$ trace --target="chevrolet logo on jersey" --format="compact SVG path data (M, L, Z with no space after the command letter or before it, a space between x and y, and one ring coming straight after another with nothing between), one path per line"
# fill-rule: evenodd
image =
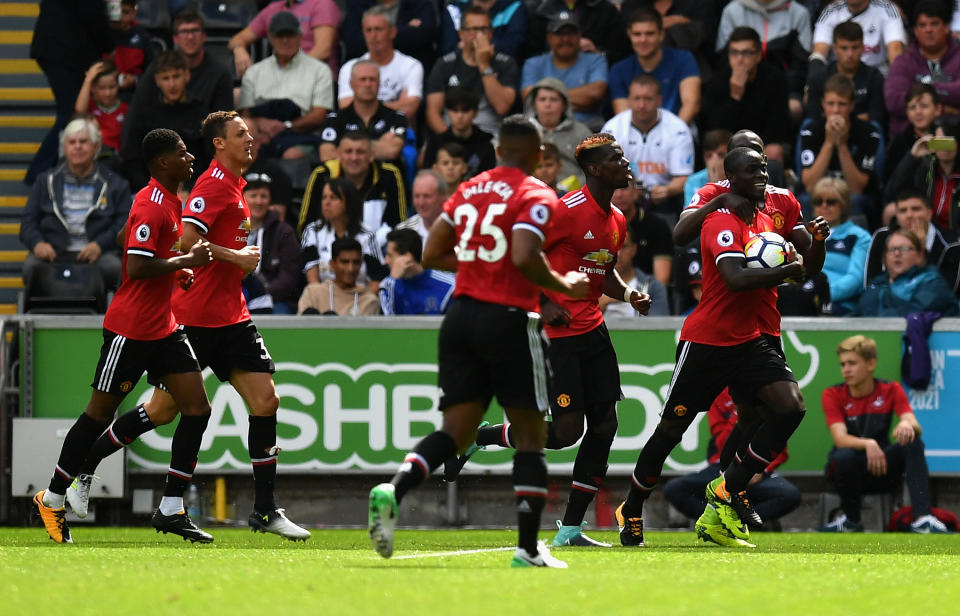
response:
M613 261L614 255L606 249L602 249L602 250L590 252L583 256L583 260L592 261L600 265L605 265Z

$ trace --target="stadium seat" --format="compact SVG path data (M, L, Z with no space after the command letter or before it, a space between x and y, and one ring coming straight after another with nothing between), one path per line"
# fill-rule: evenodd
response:
M97 267L87 264L54 264L35 266L25 287L22 312L35 314L39 313L52 314L102 314L106 312L106 293L104 281Z
M139 25L151 31L164 31L169 28L171 21L171 17L168 10L167 0L138 0L137 5L137 13L136 20Z
M201 0L197 6L197 10L203 18L207 30L230 30L239 31L248 25L258 13L255 0Z

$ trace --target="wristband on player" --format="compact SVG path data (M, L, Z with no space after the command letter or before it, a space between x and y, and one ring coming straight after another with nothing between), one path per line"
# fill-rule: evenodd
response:
M825 64L827 63L826 57L822 54L814 52L809 55L808 62L819 61Z
M625 287L624 296L624 302L630 303L632 299L633 293L635 292L639 293L640 292L631 287Z

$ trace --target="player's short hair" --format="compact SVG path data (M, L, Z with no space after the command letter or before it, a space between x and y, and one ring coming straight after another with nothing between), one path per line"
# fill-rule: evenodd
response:
M447 185L446 181L437 172L432 169L421 169L415 176L413 184L422 177L431 177L436 181L437 190L439 195L446 195L449 187Z
M391 28L396 26L396 20L393 10L384 6L385 5L377 3L363 12L361 22L368 17L383 17Z
M132 7L136 8L136 0L121 0L120 4L123 6L123 5Z
M206 116L201 125L201 135L204 146L210 152L214 152L213 140L216 138L226 138L226 125L235 118L239 117L239 113L232 110L222 110L210 113Z
M589 164L595 163L600 154L601 149L605 146L612 146L616 141L615 136L609 133L595 133L588 136L577 145L574 152L574 156L579 166L583 169Z
M760 50L762 44L760 36L755 29L748 26L738 26L731 32L728 43L747 41L753 42L755 50Z
M729 130L723 129L714 129L705 133L703 138L702 147L704 151L712 151L726 145L729 149L729 141L732 136Z
M188 8L181 11L173 18L171 25L171 32L176 35L178 27L184 24L195 24L199 26L201 30L205 30L205 23L203 17L196 11Z
M331 260L336 260L341 253L347 251L354 251L362 254L362 247L359 241L353 237L347 236L343 236L334 240L331 246Z
M940 0L920 0L915 6L913 14L913 22L915 25L921 15L931 18L938 18L947 25L951 24L953 3L947 3Z
M839 40L850 41L863 41L863 29L859 24L851 20L848 20L837 25L833 31L833 41L835 42Z
M826 176L817 181L812 188L810 192L812 201L821 196L824 191L829 191L835 194L839 202L841 221L846 221L850 214L852 208L850 187L843 178Z
M443 143L438 147L438 151L444 151L452 158L458 158L465 162L466 162L469 156L465 148L461 144L454 141L448 141Z
M99 147L102 143L102 135L98 124L92 116L86 115L82 115L71 120L66 126L63 131L61 139L61 146L66 143L67 139L82 132L86 132L91 142L95 144Z
M655 88L658 95L661 95L661 88L660 83L656 78L649 74L640 74L631 79L628 89L634 85L645 87L646 86L651 86Z
M169 71L178 70L188 71L188 66L186 60L180 52L174 49L169 49L160 53L156 59L154 65L155 67L154 74L158 74Z
M559 150L555 144L548 142L544 142L542 145L542 153L541 160L546 159L554 159L559 160Z
M931 96L934 105L938 105L940 103L938 94L933 85L920 82L915 82L910 87L905 95L905 103L909 104L910 101L926 94Z
M396 229L389 232L386 237L387 242L393 242L396 247L396 252L400 254L410 254L418 264L422 262L422 254L423 242L419 233L412 229Z
M149 168L158 157L178 149L179 145L182 140L179 134L174 130L162 128L152 130L146 134L141 143L141 155L146 164Z
M641 7L629 14L626 24L626 29L629 30L634 23L654 23L658 31L663 29L663 19L659 12L650 7Z
M924 191L918 188L912 186L908 186L896 194L895 201L898 204L903 201L914 199L920 200L927 209L932 209L932 204Z
M731 135L727 142L728 152L740 147L747 147L763 154L763 141L755 132L749 129L740 129Z
M835 349L838 356L843 353L854 352L867 361L877 359L878 355L876 341L863 335L855 335L842 340Z
M724 172L729 174L734 172L751 155L758 153L754 149L747 147L738 147L729 151L724 160Z
M835 73L825 81L823 90L824 96L828 93L834 93L847 99L853 102L855 91L855 87L853 81L848 77L840 73Z
M460 86L455 86L446 89L444 93L444 108L453 110L462 109L476 111L479 107L479 95L473 90Z
M535 141L539 145L542 141L542 132L538 126L529 118L521 114L512 114L503 120L498 135L501 145L506 141L516 142L519 141Z
M110 60L101 60L101 68L94 77L92 83L95 84L102 78L108 76L118 77L119 71L115 63Z
M348 130L341 136L340 143L344 140L359 141L363 141L369 143L373 140L367 131L360 129Z

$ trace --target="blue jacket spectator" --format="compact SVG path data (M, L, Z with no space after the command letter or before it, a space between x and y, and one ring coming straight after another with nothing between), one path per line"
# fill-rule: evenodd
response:
M845 181L838 178L821 178L814 186L811 195L811 201L815 216L822 216L830 225L830 235L826 242L826 255L822 271L828 278L833 315L847 315L854 310L863 288L864 272L872 236L862 227L849 220L851 209L850 190Z
M440 50L442 55L458 50L460 19L464 9L471 4L480 6L489 12L493 29L493 45L496 50L516 58L519 63L522 58L522 53L527 42L528 18L526 6L522 0L453 0L441 9L440 22Z
M429 315L444 314L454 291L455 279L451 274L425 269L421 266L422 242L420 235L414 229L397 229L387 234L386 261L390 270L390 276L382 281L379 290L381 308L384 315Z
M957 300L950 285L934 266L925 266L923 247L918 237L910 231L899 229L891 232L887 239L885 259L887 271L874 277L861 297L856 311L859 316L905 316L912 313L926 311L938 312L943 316L957 316L960 312Z

